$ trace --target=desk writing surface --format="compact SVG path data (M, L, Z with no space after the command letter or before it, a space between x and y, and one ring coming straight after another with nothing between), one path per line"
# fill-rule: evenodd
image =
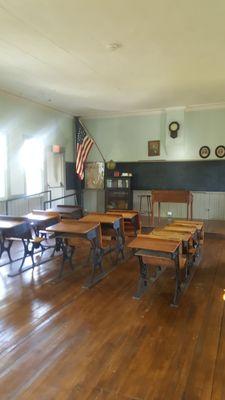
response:
M57 212L63 214L72 214L77 211L80 211L80 207L75 207L75 206L73 207L56 206L57 207L53 207L47 210L50 211Z
M111 211L107 211L106 215L110 214L113 215L122 216L122 218L127 219L131 219L137 215L138 215L138 212L136 211L132 211L115 210Z
M19 221L15 219L16 220L1 220L0 218L0 229L10 229L18 226L24 223L24 221Z
M149 235L153 235L161 237L165 237L169 238L174 239L185 241L189 241L191 237L191 233L186 232L182 232L172 231L161 229L154 229L153 231L149 233Z
M128 244L128 247L138 249L150 250L158 252L170 253L174 253L180 245L181 243L179 240L175 241L164 240L144 238L140 237L138 237Z
M175 220L171 223L174 225L191 226L196 226L197 228L197 229L201 230L203 228L204 224L204 223L200 221L188 220Z
M32 212L24 216L24 218L35 221L42 222L48 221L55 218L59 217L59 214L55 213L51 213L51 215L46 214L42 214L34 212Z
M100 214L89 214L85 216L80 219L79 220L79 221L84 222L98 222L104 224L112 224L116 222L117 220L121 218L121 216L117 215L102 214L98 213Z
M186 226L170 225L169 226L165 226L164 229L164 230L169 231L184 232L188 232L192 234L193 235L195 234L196 230L196 228L191 226L191 227Z
M101 225L99 223L95 223L81 222L75 220L74 219L72 223L69 219L69 223L67 220L64 220L47 228L45 229L48 231L58 233L65 233L71 234L84 235Z

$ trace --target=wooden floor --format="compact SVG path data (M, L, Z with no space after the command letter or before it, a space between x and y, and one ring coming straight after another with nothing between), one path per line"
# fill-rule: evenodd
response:
M82 289L82 285L89 270L86 266L71 273L68 268L65 278L60 281L56 279L59 266L59 259L45 264L14 278L7 278L8 267L0 267L0 399L75 400L198 400L224 400L225 394L225 237L214 233L206 235L202 260L178 308L170 308L170 302L174 285L173 271L166 271L140 301L131 298L136 288L138 269L137 260L133 257L120 264L101 282L90 290ZM212 225L213 231L225 234L225 226L215 221ZM77 263L84 262L84 247L77 255Z

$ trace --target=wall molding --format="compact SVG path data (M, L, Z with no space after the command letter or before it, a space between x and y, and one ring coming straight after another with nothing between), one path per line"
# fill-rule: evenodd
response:
M171 111L182 110L185 112L202 111L206 110L225 109L225 102L220 102L218 103L214 103L200 104L184 106L179 106L159 108L154 109L136 110L124 112L115 111L101 112L87 113L81 114L82 118L87 120L91 119L114 118L118 118L129 117L154 115L161 114L165 114Z

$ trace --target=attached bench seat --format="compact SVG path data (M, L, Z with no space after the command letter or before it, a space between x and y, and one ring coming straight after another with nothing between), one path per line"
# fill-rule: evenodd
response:
M174 262L171 260L167 258L151 256L149 255L143 255L142 258L143 263L146 264L156 267L163 267L167 268L169 267L174 268ZM179 263L180 269L184 269L186 266L187 258L184 256L186 255L180 255L179 258Z

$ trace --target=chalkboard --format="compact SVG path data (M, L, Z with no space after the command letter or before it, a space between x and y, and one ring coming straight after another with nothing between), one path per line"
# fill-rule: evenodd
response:
M133 174L132 184L132 188L136 190L148 190L152 189L177 190L181 189L185 190L200 191L225 191L225 161L221 160L217 160L205 161L166 162L116 162L116 170L123 172L129 172ZM112 174L109 170L107 172L108 177Z
M66 190L79 190L84 187L84 183L78 178L78 176L75 171L75 163L73 162L66 162Z

